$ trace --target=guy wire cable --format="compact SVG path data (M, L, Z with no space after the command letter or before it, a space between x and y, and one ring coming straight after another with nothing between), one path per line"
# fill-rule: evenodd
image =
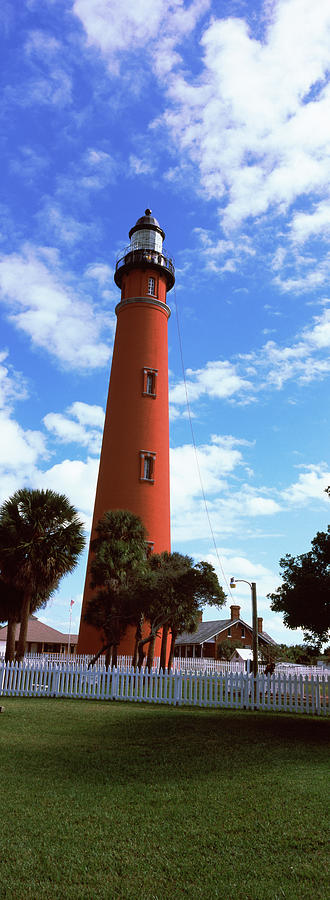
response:
M175 283L174 285L174 292L177 326L179 346L185 393L189 421L196 463L205 510L216 555L223 578L230 595L231 599L234 599L230 586L228 583L217 548L206 498L202 479L193 427L185 373L181 333Z

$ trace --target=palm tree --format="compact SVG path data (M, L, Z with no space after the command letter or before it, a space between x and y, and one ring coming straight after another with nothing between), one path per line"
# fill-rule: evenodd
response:
M19 621L22 602L22 594L14 588L8 584L0 576L0 623L7 622L7 636L5 658L5 662L12 662L15 655L15 642L16 626Z
M62 576L72 571L85 544L82 524L79 520L75 509L65 495L49 490L34 490L25 488L18 491L0 507L0 564L1 578L10 586L22 594L22 599L19 618L21 625L16 658L19 662L24 656L29 615L45 604L58 585Z
M140 518L130 511L124 510L110 510L105 513L96 526L96 536L90 545L94 555L90 567L91 589L101 588L90 599L85 612L85 621L102 631L106 642L90 663L93 664L102 652L107 652L106 665L110 660L110 650L112 650L112 665L116 664L117 648L129 625L139 626L141 615L136 613L134 602L134 583L147 568L146 549L146 530Z

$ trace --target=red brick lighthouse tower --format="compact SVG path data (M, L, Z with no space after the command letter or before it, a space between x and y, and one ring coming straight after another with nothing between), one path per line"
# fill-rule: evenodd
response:
M126 509L140 516L146 528L151 551L160 552L170 549L169 433L168 394L168 353L167 324L170 312L166 302L168 292L174 285L175 277L173 262L163 254L164 231L147 208L129 232L130 244L116 263L115 282L121 290L121 298L116 308L117 324L93 518L92 538L99 520L106 510ZM94 653L102 647L100 632L83 622L83 615L91 594L89 569L90 557L88 561L77 653ZM135 629L129 628L119 647L119 653L132 654L134 649Z

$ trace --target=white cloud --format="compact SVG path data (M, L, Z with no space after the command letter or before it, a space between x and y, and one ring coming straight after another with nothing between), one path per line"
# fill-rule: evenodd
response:
M292 259L289 265L291 269L297 270L297 274L294 275L286 274L285 270L274 278L274 283L282 292L300 294L304 293L313 294L324 285L328 283L330 271L330 260L329 256L325 256L325 258L317 260L306 257L303 259L300 258ZM310 271L305 271L308 265Z
M208 197L221 200L221 216L224 226L228 229L250 216L259 216L275 205L283 211L298 197L327 188L329 183L328 147L330 135L330 121L327 113L330 91L325 82L329 61L330 11L324 0L317 0L313 7L308 0L279 0L272 8L263 40L253 37L246 22L240 18L213 19L204 32L201 43L204 53L202 73L196 80L180 72L171 74L168 91L169 103L164 119L183 155L199 167L202 185Z
M110 349L101 339L102 329L106 326L111 335L114 331L114 317L106 316L96 308L81 292L78 286L73 288L72 277L61 271L56 252L51 248L34 248L26 245L20 253L3 256L0 260L0 294L2 300L10 310L9 318L12 323L31 338L33 344L44 349L58 360L63 367L82 370L103 367L109 359Z
M209 0L192 0L188 8L182 0L137 0L123 4L113 4L112 0L96 0L91 7L89 0L75 0L73 10L82 23L86 33L88 43L99 48L106 59L112 74L118 75L120 70L120 60L123 55L127 56L128 52L135 52L141 48L149 48L145 60L145 65L151 60L159 77L164 77L180 59L175 50L176 45L193 30L198 19L209 8ZM162 40L158 40L160 33Z
M35 55L43 58L47 58L54 55L61 49L62 45L53 35L41 30L37 29L29 32L25 47L25 51L30 55Z
M236 470L245 464L240 447L248 444L231 436L221 436L213 435L209 444L205 444L197 447L197 463L193 446L187 445L179 446L170 450L171 476L171 498L172 532L175 541L195 540L209 537L210 529L203 494L207 499L207 507L214 533L219 536L233 533L244 520L261 516L270 516L280 511L278 500L271 497L265 488L258 489L246 484L239 485L237 481L238 477Z
M83 188L99 190L114 182L116 178L118 166L116 162L112 156L103 150L95 148L89 148L86 152L81 162L81 169L85 170L85 174L80 175L79 183Z
M30 468L34 466L37 460L46 453L44 436L40 432L29 430L24 431L17 422L10 418L7 413L4 411L0 413L0 431L1 435L0 450L0 467L15 471L19 468L25 472L28 472Z
M67 412L76 418L83 425L92 426L96 428L103 429L104 423L104 412L103 408L97 405L88 404L81 401L76 401L68 408Z
M96 263L88 266L85 273L87 277L95 279L98 283L102 287L110 281L112 285L113 275L113 271L109 265L102 263Z
M219 239L213 239L210 231L203 228L195 228L194 231L197 235L201 245L201 253L205 261L205 266L207 270L217 273L223 273L227 271L235 271L244 258L254 256L256 251L252 246L251 240L248 235L241 233L239 238L235 241L221 238Z
M0 503L7 499L13 492L22 487L29 485L38 464L48 456L44 434L39 431L30 429L24 430L18 422L14 419L9 409L2 409L0 413L0 432L1 436L0 447Z
M17 156L10 160L10 170L15 174L30 182L34 179L38 178L44 169L48 168L50 159L41 153L43 152L37 153L35 149L25 145L17 148Z
M43 472L38 472L36 479L37 482L35 486L43 488L49 488L65 494L77 509L80 515L83 519L87 530L90 530L95 497L96 484L99 465L99 460L94 458L88 458L86 462L66 459Z
M129 168L130 174L134 177L138 175L151 175L154 171L155 167L150 160L144 159L139 157L132 153L129 157Z
M301 334L291 347L280 347L270 340L262 349L258 357L254 357L255 364L267 369L266 383L279 389L289 380L295 379L302 384L307 383L317 378L325 377L330 371L330 360L328 354L323 358L316 355L330 347L330 310L326 308L321 315L314 317L314 324L304 329Z
M40 74L28 76L21 86L13 88L9 85L5 90L4 95L6 100L23 108L28 108L32 106L49 106L61 109L72 104L72 80L69 74L60 66L53 62L49 65L46 77Z
M221 570L219 567L218 556L219 556L228 584L231 577L257 582L258 587L259 613L267 606L269 612L269 601L262 600L262 596L272 591L277 587L278 581L278 575L268 568L259 562L252 561L243 555L239 555L236 551L223 547L217 547L218 557L213 550L207 555L206 559L213 565L217 572L219 579L223 582ZM232 597L228 596L227 605L234 604L242 605L243 618L248 614L247 621L251 621L251 594L248 585L238 583L236 587L232 592Z
M30 429L24 430L21 426L13 417L13 404L18 400L26 399L27 393L25 381L19 373L15 372L7 360L7 354L4 350L0 355L0 502L1 503L6 499L16 490L29 482L31 474L38 463L48 455L44 436L40 431Z
M77 401L66 410L67 415L56 413L48 413L44 418L44 423L47 430L51 433L62 443L76 443L88 448L90 453L98 456L101 448L102 432L104 421L104 413L101 407Z
M296 212L293 216L290 236L292 241L299 244L304 242L312 236L316 236L320 235L325 237L329 235L330 231L330 205L329 200L325 200L317 205L315 209L310 213L300 212Z
M171 474L171 490L172 506L175 513L182 512L194 497L200 496L202 492L199 475L200 471L204 492L213 494L226 487L226 477L242 460L242 454L235 446L236 442L234 438L227 439L213 435L210 444L202 445L197 448L197 463L193 446L188 444L172 448L170 452Z
M328 497L325 493L325 489L330 485L330 471L326 463L321 463L318 465L310 465L302 466L303 470L299 475L298 481L282 492L281 497L290 505L298 506L303 505L312 500L319 500L328 501Z
M328 351L330 346L330 308L325 306L320 315L315 316L310 324L294 337L291 346L281 346L272 340L267 341L260 349L239 357L235 362L222 360L209 362L202 368L195 370L188 369L186 373L186 381L189 404L193 404L201 398L222 399L235 399L242 403L255 400L257 394L266 389L280 390L288 382L293 380L302 386L316 379L326 378L330 371L330 360ZM180 381L170 388L171 415L174 420L178 415L178 408L186 403L185 383Z
M45 435L40 430L24 429L14 417L12 407L14 401L26 398L26 386L20 375L13 370L6 361L7 353L1 352L0 360L0 504L23 486L38 488L49 488L65 493L81 513L87 528L91 528L91 523L99 461L98 456L100 447L104 417L103 408L76 400L67 410L67 416L49 413L44 420L46 427L56 435L60 441L77 441L82 446L86 446L89 452L97 454L97 458L88 457L86 461L67 459L47 469L42 468L49 456Z
M24 399L27 397L27 392L25 380L21 374L16 372L10 364L8 360L8 352L5 350L0 351L0 410L5 408L8 410L11 408L13 401Z
M37 219L41 228L43 234L49 236L58 243L70 246L82 241L86 241L95 235L95 223L87 224L64 212L60 204L48 198L45 198L43 207L37 215Z
M238 393L250 391L252 386L251 382L238 374L236 366L228 361L221 361L216 361L208 362L205 367L197 370L187 369L186 374L186 384L189 402L194 402L204 395L207 395L214 398L229 398ZM181 381L170 389L170 404L184 404L186 401L185 383Z
M326 348L330 348L330 309L325 309L321 315L314 318L315 325L310 329L305 329L304 334L306 342L318 349Z

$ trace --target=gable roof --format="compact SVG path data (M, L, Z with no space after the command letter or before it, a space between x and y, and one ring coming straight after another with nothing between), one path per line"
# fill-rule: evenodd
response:
M249 660L252 661L253 659L253 653L252 649L248 648L235 648L232 655L231 659L232 661L235 657L235 653L239 656L241 660L245 661Z
M184 632L177 638L176 645L195 644L200 644L214 640L216 635L221 631L230 626L232 620L218 620L206 622L201 622L194 633Z
M36 616L32 615L29 618L27 633L27 642L34 643L42 643L61 644L68 643L69 635L61 632L39 621ZM6 641L7 637L7 626L0 628L0 641ZM75 634L70 634L70 643L77 643L78 636ZM18 640L20 625L17 623L15 633L15 640Z
M176 646L190 645L195 644L200 644L207 642L215 641L216 636L229 627L238 624L240 624L246 628L252 633L252 627L240 618L238 619L215 620L207 622L201 622L195 633L184 632L176 639ZM264 631L258 633L258 637L270 644L276 645L276 642Z

